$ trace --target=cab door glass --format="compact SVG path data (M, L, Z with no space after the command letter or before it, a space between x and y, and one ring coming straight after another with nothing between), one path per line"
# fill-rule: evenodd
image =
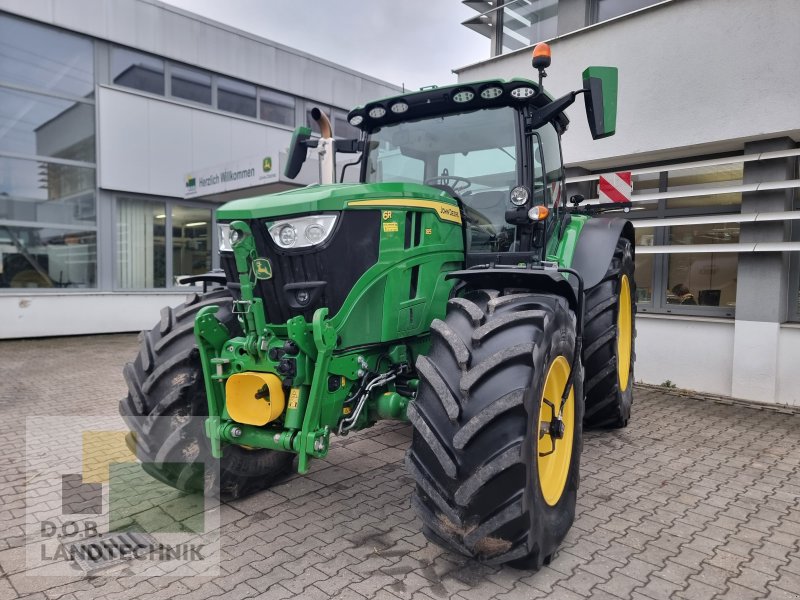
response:
M534 195L534 204L545 204L549 209L564 203L564 174L560 146L560 138L553 125L549 123L537 130L534 138L535 181L544 189L536 189Z

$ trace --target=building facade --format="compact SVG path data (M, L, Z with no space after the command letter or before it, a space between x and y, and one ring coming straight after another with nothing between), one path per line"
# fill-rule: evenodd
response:
M312 160L295 182L282 178L282 163L295 124L315 125L308 115L314 105L330 115L336 137L353 134L345 111L369 99L395 94L399 87L153 0L86 0L79 2L0 0L0 338L134 331L153 326L162 306L179 304L188 292L177 278L217 267L215 207L228 199L277 191L318 180Z
M618 66L620 82L616 136L592 142L581 102L567 110L572 122L564 138L563 154L568 174L568 195L581 193L588 199L596 198L599 174L632 170L634 195L630 216L636 228L636 276L638 303L636 380L764 402L800 405L800 301L798 269L800 254L800 172L800 115L796 100L800 95L798 40L800 5L792 0L665 0L507 0L497 3L466 1L478 14L463 24L490 38L490 59L457 70L461 82L498 77L533 77L529 45L548 40L554 57L545 84L555 97L580 87L582 69L591 64Z

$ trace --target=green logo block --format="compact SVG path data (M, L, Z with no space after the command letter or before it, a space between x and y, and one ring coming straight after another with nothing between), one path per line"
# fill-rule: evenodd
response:
M205 520L204 515L204 497L202 492L188 494L180 492L151 477L138 463L111 463L109 467L110 477L108 497L109 501L109 531L141 531L147 533L204 533ZM205 468L203 462L193 464L177 463L163 463L152 467L166 472L182 470L188 472L187 481L193 482L202 490Z
M186 179L186 188L188 189L192 189L196 187L196 181L195 177L189 175Z
M264 157L262 163L262 168L263 172L267 173L271 171L272 169L272 158L270 157Z
M253 270L256 279L265 280L272 278L272 268L270 260L266 258L258 258L253 260Z

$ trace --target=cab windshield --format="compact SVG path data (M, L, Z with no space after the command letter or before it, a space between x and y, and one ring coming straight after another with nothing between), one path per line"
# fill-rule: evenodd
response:
M368 153L365 164L365 182L408 182L426 184L443 190L462 201L465 214L468 250L498 252L512 250L515 244L515 228L505 221L505 211L512 208L509 199L511 189L518 185L516 124L517 112L508 106L389 125L372 133L369 138Z

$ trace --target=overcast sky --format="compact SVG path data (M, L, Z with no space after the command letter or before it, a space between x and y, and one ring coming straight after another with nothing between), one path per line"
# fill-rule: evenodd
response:
M461 22L477 13L455 0L163 0L168 3L266 38L327 59L342 65L408 88L415 89L425 85L454 83L457 79L451 70L489 57L489 40L463 26Z

